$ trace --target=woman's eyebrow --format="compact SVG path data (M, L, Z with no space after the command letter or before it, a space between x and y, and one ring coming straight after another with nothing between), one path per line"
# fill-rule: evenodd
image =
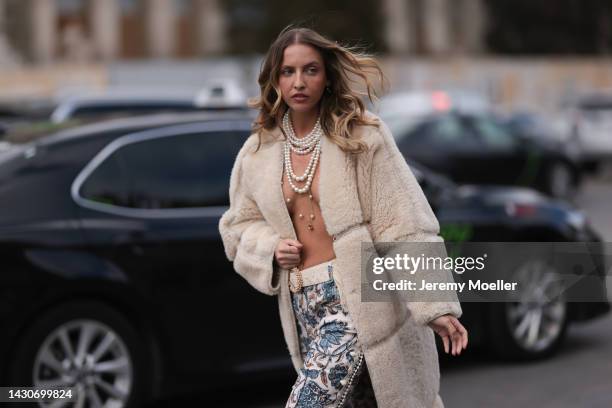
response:
M307 67L313 65L319 65L319 62L317 61L311 61L304 65L303 67ZM293 68L293 66L285 64L281 67L282 69L287 68Z

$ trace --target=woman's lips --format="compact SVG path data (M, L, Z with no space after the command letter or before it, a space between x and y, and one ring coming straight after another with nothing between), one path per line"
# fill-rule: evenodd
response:
M302 102L308 99L308 96L304 95L295 95L291 98L294 100L298 102Z

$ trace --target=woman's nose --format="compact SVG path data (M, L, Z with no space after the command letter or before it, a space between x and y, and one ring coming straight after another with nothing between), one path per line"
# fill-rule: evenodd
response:
M304 87L304 83L302 79L302 77L300 73L296 73L295 82L294 81L294 86L296 89L300 89Z

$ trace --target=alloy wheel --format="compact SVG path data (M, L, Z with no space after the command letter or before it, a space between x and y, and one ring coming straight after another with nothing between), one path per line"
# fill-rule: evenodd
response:
M80 319L64 323L51 332L44 341L38 351L34 361L33 374L33 384L37 386L58 387L74 387L76 399L65 404L73 403L75 408L90 407L120 408L125 407L130 395L133 379L133 363L125 343L115 331L99 321L88 319ZM59 407L68 406L55 401L40 403L42 407Z
M521 265L517 270L514 276L517 286L518 301L506 303L506 317L510 332L518 346L527 352L536 353L544 351L552 345L561 334L567 318L567 305L563 292L563 284L555 270L549 265L542 261L534 260Z

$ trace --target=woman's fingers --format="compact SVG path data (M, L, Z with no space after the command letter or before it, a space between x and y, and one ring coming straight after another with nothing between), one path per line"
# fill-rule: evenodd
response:
M446 320L445 325L446 337L450 338L451 346L451 354L455 356L456 348L456 342L454 334L457 331L452 323L450 318Z
M455 336L455 340L457 345L457 355L459 355L465 348L463 345L463 337L458 331Z
M462 344L464 349L467 348L468 341L468 337L467 330L466 331L464 327L463 330L461 333L462 340Z
M279 251L285 254L299 254L300 250L296 247L290 246L280 247Z
M300 257L300 255L298 254L285 254L281 255L282 259L293 262L299 261Z
M295 240L288 240L287 242L296 247L301 248L303 246L299 241Z
M281 240L276 249L275 254L276 261L278 265L285 269L290 269L298 266L300 262L302 245L299 241L291 239L285 239Z
M298 254L284 254L280 256L281 264L284 268L289 269L298 266L300 262L300 255Z
M444 318L439 318L432 326L442 339L445 353L448 354L449 350L452 355L460 355L462 350L466 349L468 342L468 338L467 331L463 325L453 316L444 316Z
M449 340L447 336L442 336L442 339L445 353L448 354L449 352Z
M464 347L464 334L467 335L467 332L457 319L453 317L449 317L449 320L447 328L450 338L451 336L452 350L452 355L459 355Z
M467 349L468 339L468 335L467 331L464 326L460 323L458 319L452 319L453 326L457 329L457 333L459 333L460 337L461 344L463 349Z

